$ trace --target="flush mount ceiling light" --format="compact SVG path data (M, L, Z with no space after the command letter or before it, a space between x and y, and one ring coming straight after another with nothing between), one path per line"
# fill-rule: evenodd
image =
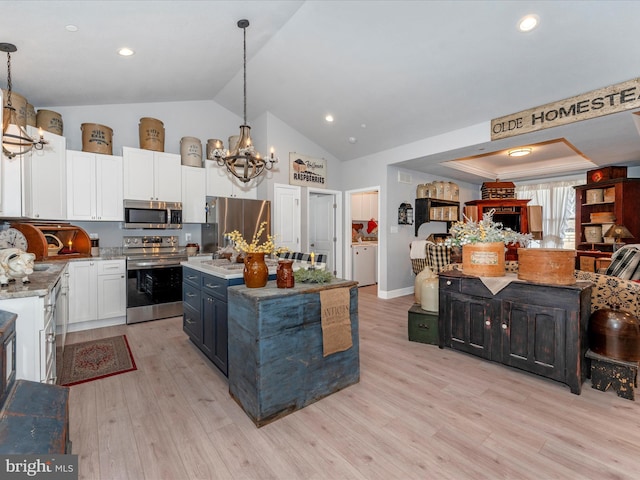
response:
M540 18L536 15L527 15L521 19L518 23L518 29L522 32L528 32L533 30L538 24Z
M118 50L118 54L121 56L130 56L134 55L135 52L131 49L127 47L123 47Z
M325 116L325 121L328 123L332 123L334 121L334 117L331 115L329 114Z
M508 151L508 155L512 157L517 157L524 156L528 155L532 153L532 148L528 147L524 148L520 148Z
M28 152L33 148L41 151L48 142L44 141L42 129L40 129L40 139L36 140L30 137L26 131L24 126L20 124L15 108L12 105L11 53L17 52L17 47L9 43L0 43L0 51L7 53L7 96L3 111L2 134L2 149L4 154L10 159Z
M249 21L245 19L237 21L237 26L243 30L243 58L244 80L244 121L240 128L240 134L235 145L229 145L229 149L225 152L220 140L216 141L213 149L210 154L209 158L217 161L219 166L225 166L230 173L244 183L246 183L260 175L265 170L271 170L273 166L279 160L274 155L274 150L271 148L270 156L266 159L261 157L256 151L250 136L250 127L247 123L246 66L246 29L249 25Z

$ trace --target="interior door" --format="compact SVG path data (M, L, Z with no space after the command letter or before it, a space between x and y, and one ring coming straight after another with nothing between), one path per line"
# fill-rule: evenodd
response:
M326 269L336 274L336 206L335 195L331 194L314 193L310 193L309 198L309 242L310 250L316 254L326 254Z
M300 225L301 211L301 187L279 184L274 185L273 232L276 236L276 245L279 247L285 247L294 252L300 252L301 244L301 229Z

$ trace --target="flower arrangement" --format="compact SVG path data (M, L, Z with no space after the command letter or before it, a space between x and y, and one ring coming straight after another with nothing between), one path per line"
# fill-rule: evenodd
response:
M276 253L276 254L288 251L288 248L284 247L275 248L275 235L267 235L267 240L261 244L258 243L266 227L267 222L261 222L259 229L254 235L250 243L247 242L239 231L235 230L224 234L233 242L235 250L246 253L263 253L267 254Z
M449 231L452 237L446 239L445 244L449 246L462 246L468 244L496 242L503 242L506 244L519 244L526 247L532 238L532 234L523 234L515 231L509 228L505 228L502 223L493 221L494 209L483 214L482 220L476 222L464 217L466 221L459 221L453 224Z

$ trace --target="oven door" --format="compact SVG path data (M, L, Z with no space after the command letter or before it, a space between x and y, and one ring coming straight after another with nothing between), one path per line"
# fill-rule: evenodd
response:
M182 301L182 268L176 259L139 259L137 260L127 260L127 324L172 317L181 316L183 312Z

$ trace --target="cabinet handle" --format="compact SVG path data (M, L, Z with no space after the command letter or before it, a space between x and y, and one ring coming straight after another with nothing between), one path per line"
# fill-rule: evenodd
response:
M221 287L218 285L213 285L208 283L204 285L207 286L205 287L211 288L213 289Z
M196 322L187 317L185 317L185 323L189 324L187 325L192 325L196 323Z
M449 286L453 283L449 280L447 280L446 285Z
M502 329L505 330L508 328L507 324L503 323L501 326Z
M490 320L486 320L485 323L486 326L490 326L491 324Z
M193 280L197 278L197 276L195 276L189 275L191 276L187 276L187 277L189 280Z
M429 325L427 324L418 324L418 328L429 329Z
M192 298L196 296L196 295L191 293L187 293L186 296L190 298Z

